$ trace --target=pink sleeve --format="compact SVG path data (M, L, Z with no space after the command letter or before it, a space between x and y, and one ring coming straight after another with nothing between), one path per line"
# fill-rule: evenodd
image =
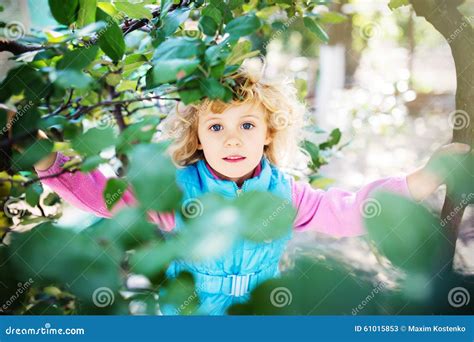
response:
M363 217L364 207L370 204L370 194L375 190L385 190L400 194L411 198L406 181L406 176L392 177L382 179L369 183L356 192L345 191L337 188L330 188L326 191L319 189L313 189L308 183L300 181L293 181L292 186L292 196L293 204L297 210L297 215L294 224L294 229L298 231L313 230L337 237L341 237L356 236L365 234L365 229L363 223ZM370 210L367 206L366 210Z
M116 203L111 211L108 210L104 199L103 192L107 182L107 179L98 169L88 173L82 172L67 172L55 177L47 178L40 180L43 184L48 186L58 194L62 198L72 205L80 209L94 214L101 217L110 218L118 211L125 206L134 206L137 202L131 190L127 189L120 200ZM157 224L162 230L171 231L175 225L173 213L158 213L151 210L148 215L150 221ZM56 174L61 172L63 164L71 158L57 152L56 158L52 166L45 170L36 170L40 178Z

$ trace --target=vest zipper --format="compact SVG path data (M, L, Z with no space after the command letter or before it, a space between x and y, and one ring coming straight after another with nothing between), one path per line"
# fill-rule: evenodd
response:
M243 190L241 189L237 189L236 192L237 197L239 197L241 195Z

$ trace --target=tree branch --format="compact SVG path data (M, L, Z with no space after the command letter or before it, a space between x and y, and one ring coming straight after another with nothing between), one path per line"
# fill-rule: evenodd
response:
M454 124L452 141L465 143L473 146L474 138L472 126L474 122L474 63L471 62L474 55L474 31L469 20L456 8L464 1L436 0L411 0L412 5L417 15L423 17L432 24L435 29L442 34L450 46L455 64L457 84L456 95L456 108L450 115L449 120L456 121L456 113L460 118L464 123L460 128ZM449 270L451 270L456 247L456 243L459 232L459 227L465 209L461 206L461 210L454 210L460 206L461 199L456 197L449 185L448 185L441 215L441 219L449 223L446 232L451 249L447 251L445 257L450 265ZM445 219L454 213L450 220Z
M5 40L0 40L0 52L5 51L11 52L14 56L27 52L42 50L49 48L48 46L26 45L19 43L15 41ZM145 18L141 19L137 19L128 21L120 25L121 28L124 35L126 35L145 26L149 21L148 19ZM182 7L187 7L191 1L188 0L183 0L178 4L172 5L169 11L170 12ZM158 9L152 12L153 19L160 16L160 9ZM94 44L98 42L98 37L93 37L87 44Z
M74 169L71 168L79 166L82 162L76 162L78 163L71 164L68 168L64 168L60 171L56 173L49 175L34 178L27 181L16 180L9 178L0 178L0 184L3 183L15 183L19 184L24 187L26 187L39 181L46 179L54 178L58 177L63 174L68 172L72 172L73 173L77 171L77 169L72 170Z
M0 52L6 51L11 53L16 56L17 55L27 52L36 51L44 49L46 47L41 46L29 45L24 45L19 43L15 41L5 40L0 40Z

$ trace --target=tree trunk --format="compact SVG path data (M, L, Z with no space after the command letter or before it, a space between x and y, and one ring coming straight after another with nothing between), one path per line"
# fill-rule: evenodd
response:
M450 116L451 121L458 120L459 125L454 125L452 141L465 143L473 146L474 100L474 31L468 18L462 15L457 8L464 1L454 0L410 0L417 15L423 17L434 26L434 28L444 36L450 46L455 64L457 84L455 109ZM459 227L464 210L459 210L452 220L448 221L446 234L451 244L447 262L450 263L451 269L456 246ZM440 219L446 218L458 205L461 209L460 199L454 197L452 190L448 187Z

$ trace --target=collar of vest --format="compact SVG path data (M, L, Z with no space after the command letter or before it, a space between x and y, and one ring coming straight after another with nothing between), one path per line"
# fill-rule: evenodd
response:
M216 179L209 170L204 160L199 160L196 164L197 169L203 190L207 192L207 191L220 194L226 197L235 197L237 194L239 189L235 181ZM272 176L272 168L267 158L263 157L260 164L261 168L261 172L258 176L245 180L241 188L243 192L252 191L268 191Z

